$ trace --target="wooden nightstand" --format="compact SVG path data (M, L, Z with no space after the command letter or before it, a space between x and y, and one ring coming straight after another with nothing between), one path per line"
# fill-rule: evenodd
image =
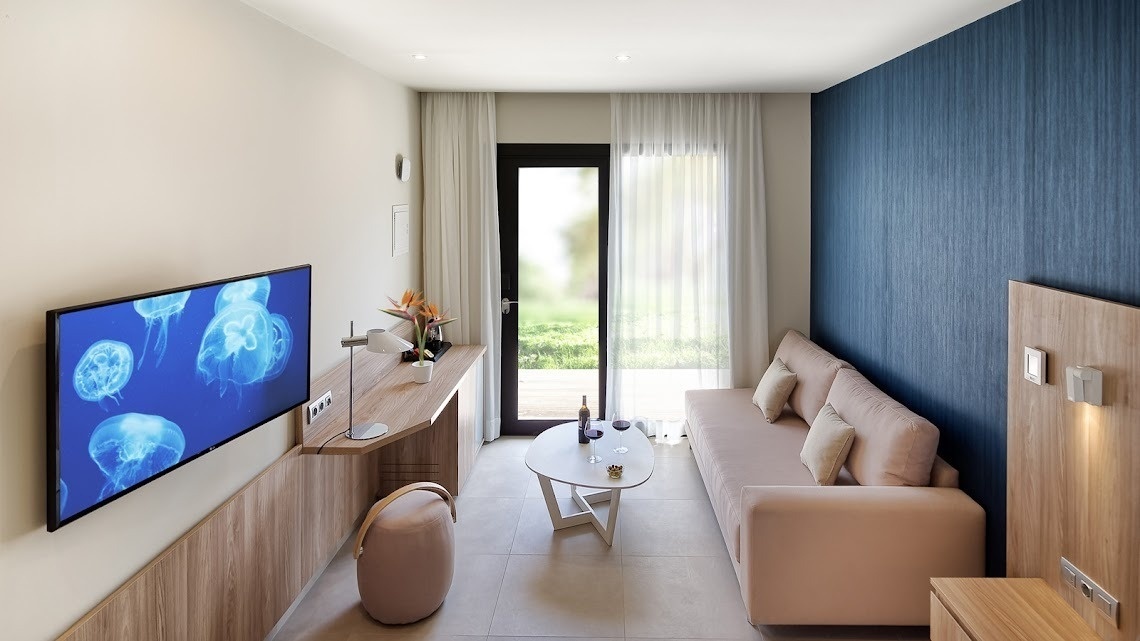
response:
M931 641L1101 641L1091 627L1054 591L1043 580L1034 578L932 578L931 583Z

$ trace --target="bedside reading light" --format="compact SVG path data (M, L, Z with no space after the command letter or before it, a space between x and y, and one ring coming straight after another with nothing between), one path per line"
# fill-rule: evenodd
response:
M1066 396L1069 401L1086 403L1095 406L1102 406L1103 375L1101 371L1091 367L1083 366L1068 366L1065 371L1066 383Z
M363 336L352 335L341 340L341 346L350 348L350 369L349 428L345 433L347 438L355 440L365 440L379 437L385 435L389 431L389 427L382 423L369 423L358 425L353 424L354 386L353 374L354 368L354 347L363 346L370 352L392 354L404 352L413 348L413 344L383 329L371 329ZM354 323L350 321L350 334L354 333Z

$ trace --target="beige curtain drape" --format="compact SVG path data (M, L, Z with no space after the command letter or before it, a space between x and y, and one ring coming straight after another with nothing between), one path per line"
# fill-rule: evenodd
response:
M501 340L500 283L500 250L498 230L496 159L495 97L493 93L423 93L421 97L421 128L424 180L424 292L460 319L444 328L445 338L452 343L485 344L483 390L484 439L493 441L500 433Z

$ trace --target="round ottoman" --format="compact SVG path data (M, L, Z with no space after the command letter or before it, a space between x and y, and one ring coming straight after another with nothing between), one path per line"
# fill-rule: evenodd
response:
M455 514L454 499L446 489L436 483L420 482L402 487L375 504L368 512L358 533L354 553L357 563L358 586L363 606L371 617L384 624L403 624L415 622L430 615L440 607L450 588L454 569L454 529Z

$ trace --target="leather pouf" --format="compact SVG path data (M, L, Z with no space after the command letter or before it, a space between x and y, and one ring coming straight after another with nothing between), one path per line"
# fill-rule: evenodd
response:
M445 488L433 483L415 483L396 491L375 505L369 512L358 534L356 550L358 587L363 606L371 617L384 624L406 624L420 620L434 613L442 604L451 586L454 568L454 501Z

